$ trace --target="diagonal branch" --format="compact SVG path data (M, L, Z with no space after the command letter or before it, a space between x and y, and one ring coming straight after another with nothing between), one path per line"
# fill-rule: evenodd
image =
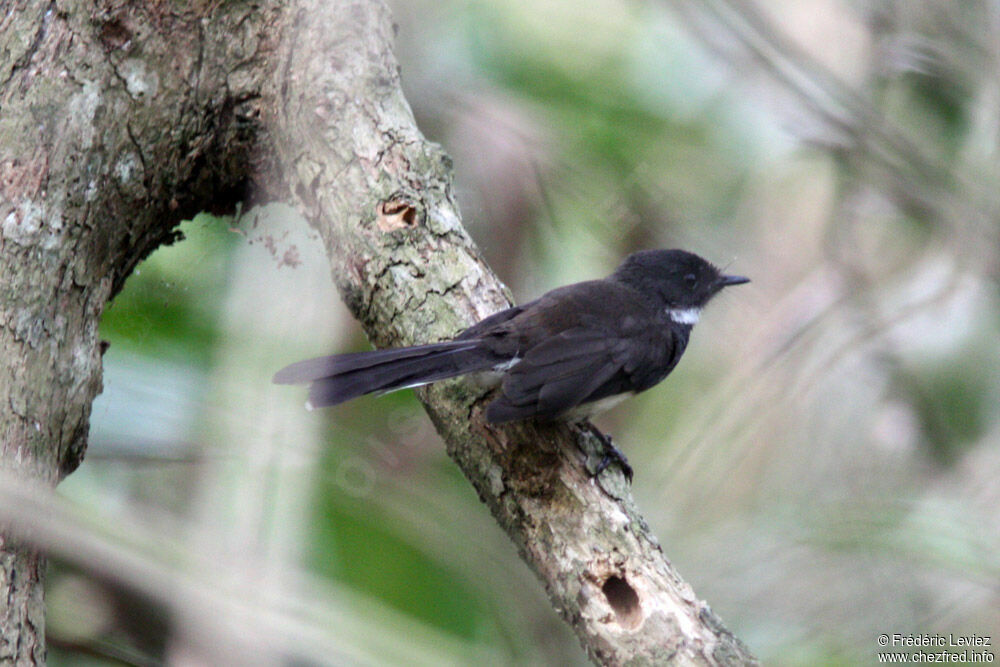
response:
M419 133L400 87L398 68L391 50L392 28L387 9L380 1L356 0L334 3L304 0L283 36L268 123L279 172L276 188L289 191L326 245L335 281L349 307L378 346L397 345L443 339L510 303L507 291L485 263L462 225L452 191L449 157ZM591 658L602 664L713 664L754 663L754 658L677 574L639 513L622 477L610 475L603 491L586 473L587 454L597 455L597 439L570 426L518 425L502 429L484 423L482 393L458 380L420 390L420 395L448 450L546 588L554 606L573 627Z

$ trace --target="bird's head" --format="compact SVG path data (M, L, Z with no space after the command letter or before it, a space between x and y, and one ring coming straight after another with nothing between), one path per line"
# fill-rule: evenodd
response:
M698 313L716 293L725 287L750 282L747 277L724 274L714 265L695 254L677 249L640 251L628 256L614 273L613 277L640 290L644 294L662 300L664 307L676 314L674 319L696 321Z

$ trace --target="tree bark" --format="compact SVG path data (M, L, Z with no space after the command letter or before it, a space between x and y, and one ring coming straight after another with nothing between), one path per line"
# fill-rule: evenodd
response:
M0 19L0 347L0 429L3 469L51 485L77 468L84 455L92 400L101 388L101 349L97 328L102 309L137 264L159 245L176 240L175 224L203 209L226 207L241 198L252 167L250 146L259 135L254 105L271 58L265 36L274 33L277 14L238 3L213 8L204 3L106 3L17 0L6 3ZM43 558L27 545L14 543L9 536L0 539L0 596L9 601L0 614L0 664L39 664L44 662Z
M158 245L175 241L175 224L201 209L226 210L249 193L292 199L325 240L335 281L350 308L378 346L441 340L510 303L509 297L461 225L450 182L450 159L420 135L399 85L389 13L379 0L303 1L290 10L277 3L99 3L16 0L0 21L0 276L0 412L4 469L52 485L79 465L84 453L91 401L100 389L99 316L134 267ZM752 657L673 569L635 507L622 476L607 472L597 486L586 471L601 453L595 436L567 426L490 427L481 416L487 398L466 382L442 382L419 392L450 453L546 587L556 609L572 625L592 660L605 664L721 664L754 662ZM8 536L0 539L0 593L12 601L0 619L0 661L31 665L44 659L41 556Z

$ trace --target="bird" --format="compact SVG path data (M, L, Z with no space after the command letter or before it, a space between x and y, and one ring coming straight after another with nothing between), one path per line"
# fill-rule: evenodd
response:
M543 421L584 422L590 417L662 382L679 363L704 306L724 288L750 282L748 277L727 274L694 253L679 249L652 249L630 253L610 276L555 288L535 300L492 314L449 340L413 346L320 357L294 363L275 373L275 384L311 383L307 407L316 408L336 405L365 394L389 392L474 373L479 382L498 389L485 411L486 422L498 424L534 418ZM631 479L624 455L606 441ZM609 463L607 455L597 473Z

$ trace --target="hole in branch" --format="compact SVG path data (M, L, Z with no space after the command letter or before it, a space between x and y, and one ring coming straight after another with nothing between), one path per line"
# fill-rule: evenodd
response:
M405 228L417 227L419 211L413 203L404 198L393 198L382 202L377 205L377 213L376 224L382 232L389 232Z
M609 604L615 612L619 624L626 629L633 629L639 626L642 620L642 612L638 596L636 592L624 577L612 575L603 583L602 590Z

